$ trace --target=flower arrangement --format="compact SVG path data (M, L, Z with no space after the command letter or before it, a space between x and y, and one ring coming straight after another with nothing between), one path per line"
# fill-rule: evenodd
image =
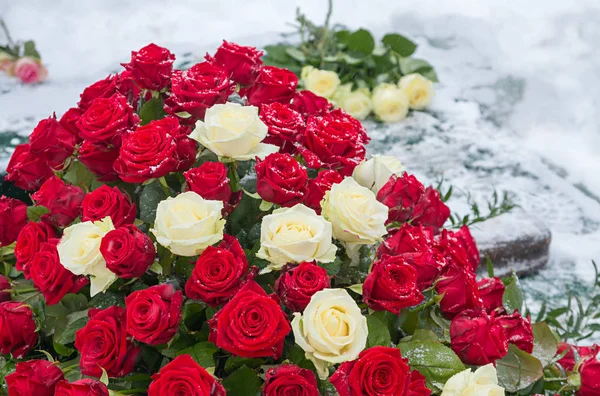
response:
M13 41L6 25L0 17L0 27L3 31L8 42L5 46L0 46L0 70L10 76L14 76L22 82L26 84L32 84L42 82L47 78L48 72L42 63L40 55L36 48L34 41L30 40L23 43Z
M31 193L32 205L7 197L0 197L0 256L3 263L0 292L0 370L9 395L279 395L488 395L569 392L590 395L597 391L598 350L561 344L546 322L531 323L516 276L476 279L481 257L467 225L455 231L443 228L451 213L438 192L404 171L396 158L381 156L366 157L367 132L358 120L309 91L297 91L298 79L292 71L262 64L260 51L225 41L214 55L184 71L173 70L174 54L153 43L133 53L124 70L86 87L77 106L39 122L26 143L18 147L9 162L7 179Z

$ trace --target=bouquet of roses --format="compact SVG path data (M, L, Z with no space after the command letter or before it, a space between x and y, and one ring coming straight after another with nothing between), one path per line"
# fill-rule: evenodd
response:
M309 91L296 92L298 78L286 69L262 65L260 50L225 42L214 55L186 70L173 70L174 55L153 43L134 53L123 71L86 87L77 106L68 110L59 120L54 116L39 122L26 144L18 146L8 165L8 180L31 193L32 205L7 197L0 197L0 255L2 259L0 333L1 372L9 395L284 395L480 395L512 393L529 394L563 390L588 395L597 385L596 349L576 349L564 344L557 357L558 341L546 323L531 324L516 277L475 279L481 257L467 226L455 231L442 228L451 213L437 192L403 171L398 159L382 156L364 157L369 137L360 122Z

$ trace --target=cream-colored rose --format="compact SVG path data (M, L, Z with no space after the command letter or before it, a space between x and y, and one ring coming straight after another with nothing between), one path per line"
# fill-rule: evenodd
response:
M180 194L174 198L170 197L160 202L157 207L154 228L150 230L155 236L158 243L177 255L184 256L192 256L199 255L203 250L221 240L223 236L225 221L220 214L224 204L220 201L206 200L192 191Z
M374 155L371 159L362 161L355 169L352 176L359 184L369 189L377 194L381 188L385 185L393 174L400 175L404 168L401 162L395 156L390 156Z
M106 267L106 262L100 251L100 245L103 237L110 231L114 229L111 217L107 217L102 220L94 222L90 221L75 224L66 228L60 241L57 248L61 264L75 275L86 275L90 276L90 295L93 296L106 290L118 277Z
M396 122L402 120L408 115L409 103L407 96L395 85L386 83L382 83L373 90L372 99L373 111L380 120L386 122Z
M302 314L294 312L294 318L291 323L295 341L305 352L305 356L313 362L321 379L326 379L328 375L328 365L339 363L356 359L361 351L365 348L368 332L366 319L362 314L360 309L345 289L324 289L314 294Z
M367 244L373 244L380 240L387 233L385 225L388 215L388 208L376 200L375 194L367 188L360 185L352 177L348 177L338 184L334 184L321 203L323 216L332 223L334 238L350 244L362 245Z
M328 98L332 96L340 84L340 79L336 72L313 68L309 69L303 69L301 75L305 88L317 95Z
M399 89L407 96L409 103L409 108L417 110L421 110L430 105L430 104L435 93L434 90L433 82L419 74L413 73L402 77L398 83Z
M499 387L496 370L492 363L477 369L474 373L469 369L456 374L449 379L444 386L442 392L442 396L504 396L505 392L504 388Z
M324 263L335 261L336 246L332 242L332 225L321 216L317 215L315 211L299 203L291 208L283 208L277 209L271 214L264 217L261 224L261 246L256 256L272 263L262 273L280 269L288 262L316 261Z
M254 106L245 106L235 103L216 104L207 110L203 121L197 121L195 130L189 136L220 157L226 157L241 161L253 159L257 157L261 158L278 151L278 147L270 144L260 143L266 136L268 131L267 127L258 116L258 108Z
M363 120L371 113L372 107L371 96L368 88L360 88L351 92L340 100L338 106L356 119Z

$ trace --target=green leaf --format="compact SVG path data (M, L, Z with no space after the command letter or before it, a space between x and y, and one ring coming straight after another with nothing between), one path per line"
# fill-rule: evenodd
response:
M393 33L385 35L381 41L388 46L395 52L399 54L400 56L405 57L411 56L416 50L417 46L414 42L403 36L398 34Z
M56 353L60 354L59 355L67 357L72 355L75 351L75 349L73 348L67 347L59 343L55 342L53 342L53 347Z
M326 269L328 276L334 276L340 271L341 267L341 261L337 256L334 261L329 263L319 263L320 266Z
M238 369L243 366L246 366L253 369L260 367L262 365L266 364L266 359L262 358L254 358L254 359L235 356L230 356L227 360L225 364L225 372L230 373Z
M86 325L89 320L88 314L88 310L74 312L69 314L63 319L56 326L54 337L54 342L64 345L74 342L75 338L75 333Z
M84 186L87 188L91 186L93 181L96 177L91 171L78 161L73 161L68 171L64 174L62 178L69 183L78 186Z
M280 63L285 63L289 61L289 56L286 50L293 47L285 45L269 45L265 47L266 55L265 57L273 61Z
M356 284L352 285L347 287L347 288L352 291L360 295L364 294L363 293L363 284Z
M364 29L359 29L344 38L343 42L347 47L350 52L354 55L361 56L366 56L370 55L373 51L375 47L375 42L370 32Z
M102 373L102 374L99 380L105 385L108 385L109 383L109 378L107 373L105 369L101 367Z
M28 206L27 209L27 215L29 220L35 222L39 221L40 217L45 214L49 213L49 211L46 207L42 206L36 206Z
M293 47L289 47L285 49L287 54L288 55L297 61L301 63L305 63L306 62L306 58L305 54L301 51Z
M270 211L274 204L270 202L263 200L262 200L259 206L259 209L264 212Z
M372 315L366 316L368 329L367 344L367 348L375 346L389 346L391 342L391 338L389 330L386 323L377 317Z
M509 392L516 392L529 386L534 383L544 375L542 363L538 359L524 351L521 350L513 344L509 344L508 354L496 362L499 385L505 388Z
M166 194L158 182L156 181L144 187L140 196L140 201L139 205L140 211L140 219L147 223L153 223L156 217L156 210L159 203L167 198Z
M502 279L505 286L505 291L503 297L503 304L506 309L510 314L516 310L520 312L524 312L523 308L524 298L522 290L520 284L519 279L513 271L510 276Z
M140 125L145 125L154 120L158 120L163 118L166 114L163 107L163 101L159 98L153 98L147 102L143 104L139 112L140 120Z
M228 396L251 396L259 394L262 384L262 382L255 372L250 368L246 366L242 366L237 370L223 380L223 385L225 388Z
M552 361L558 350L558 340L548 325L544 322L540 322L532 325L534 337L534 347L532 355L540 361L543 367L545 367Z
M185 354L189 354L199 365L206 368L209 367L215 367L215 362L213 356L219 349L212 343L207 341L205 342L200 342L190 347L181 350L177 352L177 356Z
M24 43L24 54L25 56L34 58L38 60L42 59L39 53L36 48L34 41L30 40L29 40Z
M421 341L411 341L399 343L398 348L400 348L403 357L407 358L411 367L418 370L427 380L428 387L433 390L440 390L449 378L458 373L465 370L465 367L456 354L449 348L439 342L427 340Z

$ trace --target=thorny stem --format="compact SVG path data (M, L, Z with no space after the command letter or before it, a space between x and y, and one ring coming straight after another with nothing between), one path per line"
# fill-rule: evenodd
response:
M15 44L3 19L4 18L0 18L0 26L4 32L5 35L10 46L14 46Z

